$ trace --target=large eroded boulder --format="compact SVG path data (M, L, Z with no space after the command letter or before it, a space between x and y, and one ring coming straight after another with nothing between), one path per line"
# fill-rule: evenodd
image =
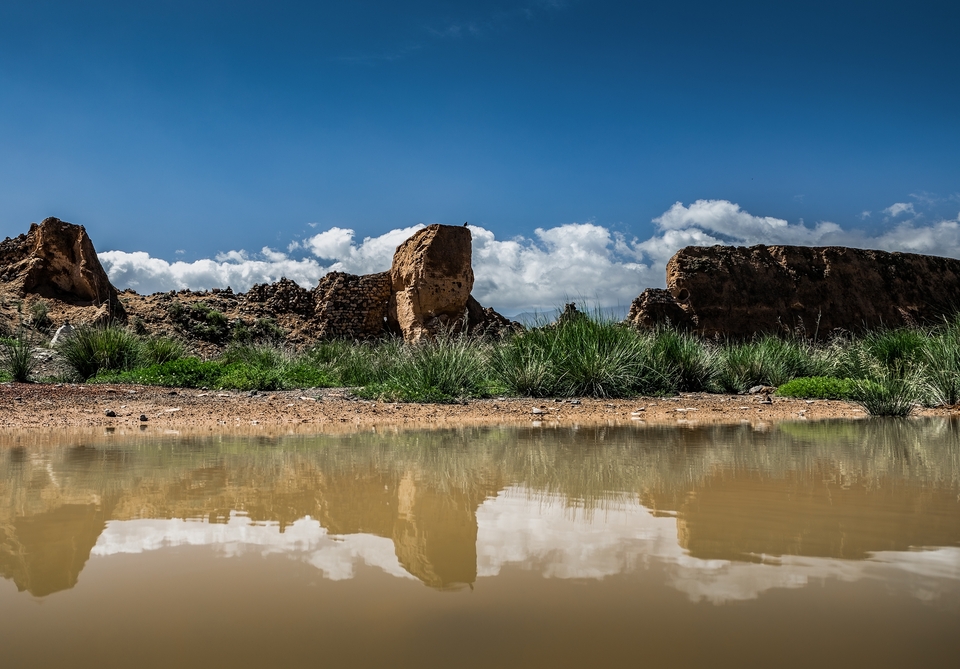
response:
M400 331L409 344L432 338L445 329L455 329L463 319L474 281L472 266L472 240L469 228L434 224L420 230L397 248L390 272L392 291L389 302L388 321L392 329Z
M938 322L960 308L960 260L933 256L838 247L760 246L747 247L684 247L666 265L668 296L643 294L634 303L628 320L644 328L663 321L666 316L681 320L705 336L748 337L758 333L800 331L808 336L823 336L836 329L856 332L871 328Z
M0 272L4 281L21 297L36 296L57 300L68 305L97 307L113 317L121 316L123 312L116 289L111 283L98 258L93 245L83 226L75 225L50 217L38 224L32 224L28 233L0 243Z

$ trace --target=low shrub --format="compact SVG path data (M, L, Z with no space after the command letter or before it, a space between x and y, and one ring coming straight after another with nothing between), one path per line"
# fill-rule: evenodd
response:
M221 388L221 379L229 370L229 366L217 361L203 361L195 357L188 357L132 370L103 370L92 379L93 382L115 383L133 383L174 387L197 388L203 387L214 388Z
M856 382L852 379L842 379L830 377L800 377L792 380L780 386L777 390L778 395L786 397L830 399L852 399L856 396L857 390Z

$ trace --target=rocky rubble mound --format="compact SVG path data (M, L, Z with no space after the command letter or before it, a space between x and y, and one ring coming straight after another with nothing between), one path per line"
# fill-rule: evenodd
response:
M648 289L634 301L627 321L644 328L667 321L709 336L749 337L755 334L798 330L809 336L822 336L836 330L857 332L876 327L894 327L938 322L960 308L960 260L924 255L838 247L758 246L748 247L686 247L673 256L666 266L667 290Z
M314 299L312 293L295 282L284 277L275 283L269 284L255 284L245 295L246 302L260 304L266 309L276 314L298 314L305 317L312 317L314 310Z

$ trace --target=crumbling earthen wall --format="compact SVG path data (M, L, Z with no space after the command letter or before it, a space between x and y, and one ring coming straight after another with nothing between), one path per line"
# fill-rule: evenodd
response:
M388 304L391 294L391 280L389 272L366 275L354 275L341 272L331 272L324 276L313 290L314 304L314 317L319 327L320 338L366 339L383 336Z
M759 246L747 247L716 246L710 247L687 247L677 252L666 266L667 291L648 290L633 303L629 320L642 328L667 320L693 329L706 336L749 337L759 333L790 331L818 337L836 330L857 332L874 328L937 323L960 310L960 260L934 256L840 247Z
M270 284L255 284L245 295L247 301L261 304L274 314L294 313L310 319L314 314L315 302L313 293L291 280L282 277L278 282Z

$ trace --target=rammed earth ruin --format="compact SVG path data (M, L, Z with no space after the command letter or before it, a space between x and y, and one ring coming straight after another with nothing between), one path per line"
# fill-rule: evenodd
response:
M389 271L366 275L329 272L310 290L288 279L253 286L246 294L226 289L203 291L181 290L142 296L131 290L118 291L110 282L83 227L49 217L20 236L0 243L0 326L9 331L32 318L37 302L43 302L46 318L55 325L125 322L142 334L175 334L188 338L199 352L212 354L231 341L267 338L299 347L324 339L369 340L396 335L413 344L443 333L501 334L521 327L473 298L472 242L469 228L434 224L421 229L398 247ZM857 332L873 328L934 323L957 311L960 293L960 259L839 247L758 246L748 247L684 247L666 264L666 289L646 289L633 303L626 322L644 329L666 324L710 337L746 338L762 333L792 332L819 338L837 330Z
M8 330L30 316L32 306L42 300L52 323L92 324L115 320L124 321L144 333L176 333L192 340L207 353L239 337L269 337L300 346L322 339L368 340L395 334L411 344L442 333L496 334L517 326L500 314L479 304L470 294L473 286L470 229L458 226L432 225L421 229L397 248L390 271L367 275L332 272L321 278L317 286L309 290L285 278L273 284L257 284L244 294L227 289L204 291L181 290L142 296L131 290L118 291L110 282L83 227L49 217L27 233L0 243L0 292L9 296L0 308Z

